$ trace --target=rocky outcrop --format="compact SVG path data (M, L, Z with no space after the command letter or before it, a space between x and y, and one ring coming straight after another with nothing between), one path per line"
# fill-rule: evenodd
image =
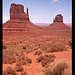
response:
M34 31L38 31L39 29L39 27L35 25L31 22L30 22L29 18L28 9L27 7L27 11L25 14L24 10L24 6L20 4L18 4L12 3L10 7L10 20L9 20L5 23L3 25L3 30L6 31L31 31L29 32Z
M27 15L24 11L24 6L20 4L18 4L12 3L10 7L10 19L22 19L29 20L28 9L27 7Z
M55 17L54 22L63 22L63 16L60 14L59 14Z
M55 16L55 19L54 19L52 24L50 24L49 29L52 30L71 30L71 28L65 24L63 22L63 16L60 14L59 14Z

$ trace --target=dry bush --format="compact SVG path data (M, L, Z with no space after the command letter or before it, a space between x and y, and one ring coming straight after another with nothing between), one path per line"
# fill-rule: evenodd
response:
M23 48L24 52L29 53L34 51L37 50L38 47L33 45L27 45L23 46Z
M17 56L16 64L17 66L26 65L27 63L26 59L28 58L23 54L24 55L20 54L18 55L20 56Z
M6 49L6 46L3 46L3 49Z
M9 50L4 50L3 53L3 63L6 64L11 64L16 62L16 59L14 54L13 51Z
M25 60L29 63L32 63L32 60L28 58Z
M21 75L28 75L26 71L25 72L21 72Z
M16 72L23 72L24 70L25 69L21 66L16 66L15 68Z
M43 74L46 75L65 75L65 69L66 71L69 67L69 63L65 60L61 60L63 61L60 61L56 64L52 66L51 65L47 68L44 70ZM70 73L67 75L72 75Z
M17 66L26 65L28 63L32 63L32 60L27 57L23 54L24 55L20 54L18 55L20 56L17 56L16 64Z
M27 64L26 60L19 60L21 61L17 61L16 64L17 66L26 65Z
M10 66L6 67L6 69L4 71L4 75L10 75L8 74L15 75L16 75L16 71Z
M41 56L37 58L37 62L41 62L41 64L43 67L49 64L54 61L55 56L53 55L43 55L45 56Z
M41 55L42 53L43 52L39 50L35 52L34 55Z
M48 52L53 52L62 51L66 50L66 47L64 45L60 44L48 43L44 44L46 43L42 44L41 44L40 48L45 51Z

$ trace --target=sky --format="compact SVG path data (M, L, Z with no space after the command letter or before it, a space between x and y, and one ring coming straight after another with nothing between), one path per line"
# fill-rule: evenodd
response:
M72 23L72 0L3 0L3 16L2 14L3 18L3 23L4 23L10 19L10 5L13 3L18 4L22 4L24 7L24 12L26 12L26 9L28 6L29 10L29 17L31 22L34 23L53 23L53 17L54 19L56 15L61 14L63 17L63 22L66 23Z

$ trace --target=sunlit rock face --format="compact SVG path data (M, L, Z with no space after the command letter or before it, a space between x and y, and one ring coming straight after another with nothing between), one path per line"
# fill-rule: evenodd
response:
M59 14L55 17L54 22L63 22L63 16L60 14Z
M27 7L27 15L24 11L24 6L20 4L18 4L12 3L10 7L10 19L22 19L29 20L28 9Z

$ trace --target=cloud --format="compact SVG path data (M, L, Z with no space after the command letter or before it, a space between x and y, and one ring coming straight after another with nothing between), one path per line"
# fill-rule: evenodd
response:
M61 1L57 0L52 0L51 3L52 4L56 2L61 3Z
M4 23L10 19L9 17L3 15L3 23Z

